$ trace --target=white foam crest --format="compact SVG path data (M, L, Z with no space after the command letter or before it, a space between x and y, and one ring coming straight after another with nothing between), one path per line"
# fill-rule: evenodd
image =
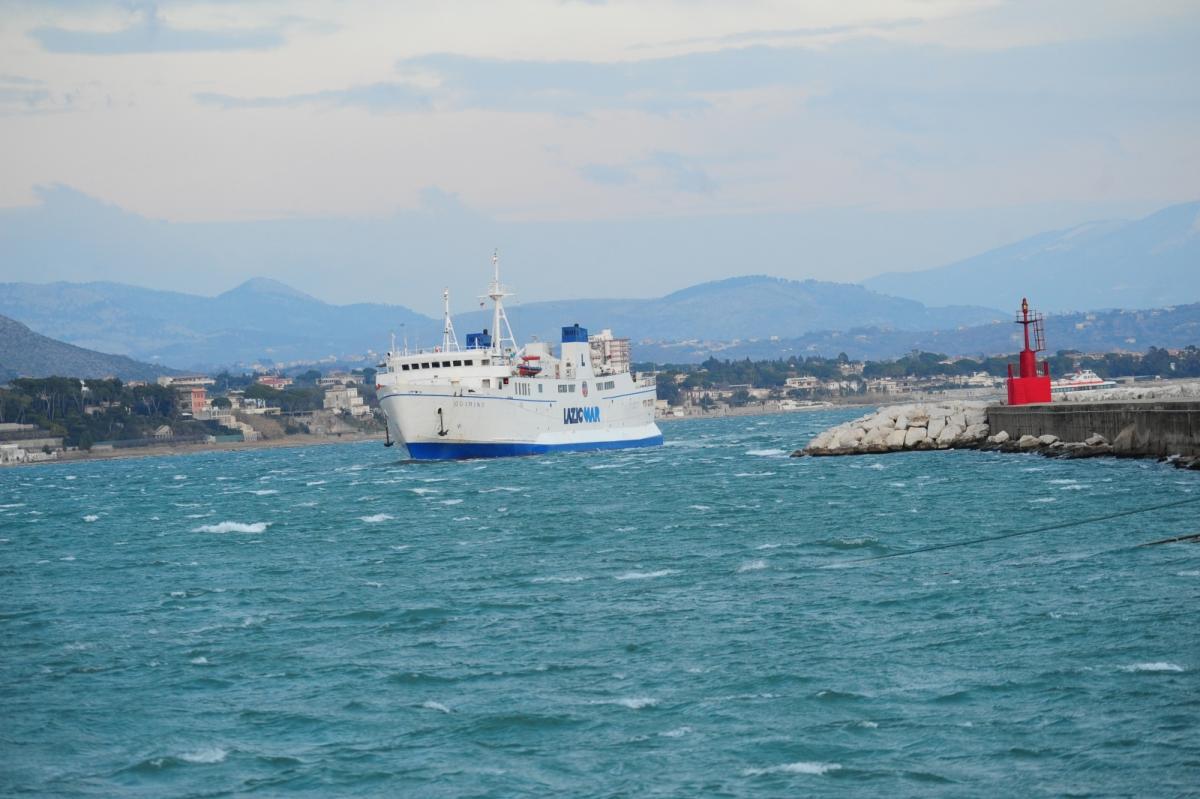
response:
M485 494L499 492L520 492L526 490L521 487L499 486L485 489L480 489L479 493Z
M315 486L327 484L327 480L316 480L314 481L307 481L305 486Z
M77 479L77 475L67 475L64 480L71 481Z
M740 478L758 478L772 476L776 474L775 472L771 471L765 472L744 472L736 473L732 476Z
M1182 672L1186 670L1183 667L1173 663L1160 661L1161 662L1152 662L1140 663L1122 667L1122 671L1133 672Z
M536 577L531 580L532 583L575 583L583 581L588 577L577 575L568 575L566 576L556 576Z
M16 508L25 507L26 503L11 503L9 504L0 504L0 509L11 509Z
M757 550L769 550L779 548L782 544L774 543L765 543L754 548Z
M631 697L615 700L615 704L634 710L657 706L660 700L651 697Z
M740 573L766 569L767 567L767 561L760 559L744 563L738 567L737 571Z
M445 705L439 702L430 700L422 703L421 707L427 709L435 710L449 715L452 711Z
M866 468L874 470L883 470L887 467L884 464L876 462L866 467Z
M689 509L694 509L700 511L707 511L712 510L710 506L699 504L688 505Z
M1029 500L1030 504L1042 504L1053 503L1057 501L1057 498L1051 497L1046 497L1044 498L1038 498Z
M1060 490L1084 490L1090 487L1084 484L1071 484L1069 485L1064 485L1060 486Z
M209 662L207 658L203 656L197 656L199 657L192 658L189 662L194 665L209 665Z
M406 489L411 492L418 495L422 495L434 493L438 493L436 489L425 488L421 487L412 488Z
M762 768L752 768L746 769L742 772L744 776L755 776L784 773L789 774L823 775L831 771L838 770L842 767L838 764L811 762L797 762Z
M84 522L93 522L98 521L100 515L93 514L89 514L82 517Z
M620 581L633 580L652 579L679 573L678 570L667 569L648 572L631 571L616 576L615 579Z
M897 482L890 482L887 484L891 487L903 488L907 486L905 482L895 481Z
M624 468L626 464L622 463L616 464L601 464L597 465L589 466L589 470L617 469Z
M440 501L440 504L451 506L461 504L464 500L455 498L456 499L448 499Z
M272 522L263 522L247 523L232 521L224 521L220 523L211 525L203 525L194 529L193 532L212 533L260 533L265 532Z
M691 733L693 728L686 726L682 726L677 728L663 732L659 734L661 737L676 738L682 737Z
M369 523L379 523L394 519L394 517L385 513L380 513L378 514L359 517L362 522Z
M864 720L859 722L858 726L869 729L873 729L878 728L879 724L875 722L867 720Z
M188 752L180 753L179 759L189 763L202 764L213 764L222 762L228 757L228 751L214 746L210 746Z
M1077 483L1078 481L1074 479L1063 479L1051 479L1047 481L1049 484L1062 485L1068 485Z
M249 493L259 496L264 496L278 494L278 490L272 489L262 489L260 490L254 490Z
M790 454L783 449L759 449L745 452L746 455L762 457L778 457Z
M186 480L188 479L186 475L178 474L173 476L173 480L179 481Z
M1192 570L1188 571L1177 572L1177 576L1186 577L1200 577L1200 570Z

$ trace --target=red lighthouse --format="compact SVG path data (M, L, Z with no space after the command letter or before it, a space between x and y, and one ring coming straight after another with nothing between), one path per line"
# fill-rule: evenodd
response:
M1025 346L1020 354L1019 377L1014 377L1012 363L1008 367L1008 377L1007 384L1009 405L1051 402L1051 381L1048 363L1043 362L1042 375L1038 374L1036 353L1045 350L1042 313L1030 312L1027 299L1023 298L1021 309L1015 323L1023 325Z

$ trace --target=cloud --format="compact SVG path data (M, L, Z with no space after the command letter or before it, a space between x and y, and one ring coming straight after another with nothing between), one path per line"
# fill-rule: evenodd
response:
M227 109L268 108L285 108L309 105L331 108L343 108L354 107L377 111L398 111L425 110L431 106L429 97L425 92L399 82L382 82L342 89L272 97L239 97L216 93L198 93L193 96L200 103Z
M707 194L716 190L717 184L708 174L691 160L678 153L668 152L656 152L651 155L651 163L659 169L673 187L678 190L693 193Z
M603 164L587 164L580 168L579 172L582 177L592 183L609 186L626 185L636 182L637 178L631 171L623 167Z
M142 9L141 20L121 30L105 32L73 30L53 27L43 27L33 30L30 34L46 52L64 54L109 55L184 52L209 52L271 49L283 45L285 40L280 30L265 28L238 30L192 30L172 28L161 20L154 5Z

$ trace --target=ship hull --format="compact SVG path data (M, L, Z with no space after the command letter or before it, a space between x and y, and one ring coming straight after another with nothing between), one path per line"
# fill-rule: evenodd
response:
M591 401L581 398L565 401L483 394L462 396L427 389L410 391L394 391L379 398L388 422L390 436L409 460L444 460L522 456L550 453L605 450L660 446L664 439L653 419L654 388L605 395L594 392Z

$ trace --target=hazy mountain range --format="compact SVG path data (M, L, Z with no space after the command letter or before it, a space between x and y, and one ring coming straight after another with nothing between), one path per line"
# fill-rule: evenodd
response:
M876 291L935 304L966 301L1015 309L1026 295L1036 307L1046 311L1069 311L1114 308L1152 308L1200 300L1200 201L1167 207L1141 220L1096 222L1042 234L942 267L911 273L887 273L863 282Z
M838 331L820 331L789 339L730 342L643 344L635 348L635 360L661 363L697 363L713 356L723 359L764 359L816 355L831 357L843 352L855 359L891 359L916 350L968 357L1016 353L1023 345L1021 328L1009 319L998 322L951 330L914 331L890 330L869 327ZM1075 350L1084 352L1145 351L1150 347L1181 348L1191 345L1200 346L1200 302L1160 309L1085 312L1047 316L1044 324L1048 351Z
M273 280L255 279L214 298L107 283L0 284L0 311L42 332L85 347L189 369L212 369L235 364L286 362L363 354L367 349L386 350L390 330L416 345L430 346L441 340L441 322L400 306L365 304L338 306L327 304ZM604 326L637 340L718 339L763 336L793 337L809 331L841 327L874 326L911 330L952 327L1005 317L999 310L975 307L928 308L915 301L877 294L857 285L748 277L703 284L654 300L586 300L515 305L508 310L515 332L522 341L533 335L556 341L561 326L577 321L595 331ZM454 317L459 336L491 326L490 311L474 311Z
M755 353L757 357L816 351L888 358L916 347L958 354L1012 351L1012 315L1024 295L1040 310L1166 307L1200 300L1200 202L1171 206L1139 221L1096 223L1039 235L959 262L922 272L880 275L863 285L750 276L703 283L654 299L593 299L509 304L509 315L519 341L535 336L554 341L562 325L578 322L593 330L607 327L642 344L634 357L693 360L708 352ZM386 349L390 331L417 347L440 342L442 322L400 305L369 303L334 306L270 279L256 278L214 297L141 288L117 283L0 283L0 312L29 326L34 331L82 347L180 368L209 370L247 364L356 358ZM1200 341L1189 321L1189 311L1179 308L1159 316L1104 315L1105 324L1093 324L1081 316L1055 316L1048 321L1052 347L1101 349L1183 345ZM451 298L459 337L491 325L490 309L479 309L475 299ZM107 221L137 230L140 224L116 217ZM65 251L54 257L91 257ZM1158 319L1147 328L1137 319Z
M116 376L124 380L150 380L173 371L162 367L139 362L124 356L101 353L61 342L34 332L24 325L5 316L0 316L0 382L19 377L71 376L84 378Z

